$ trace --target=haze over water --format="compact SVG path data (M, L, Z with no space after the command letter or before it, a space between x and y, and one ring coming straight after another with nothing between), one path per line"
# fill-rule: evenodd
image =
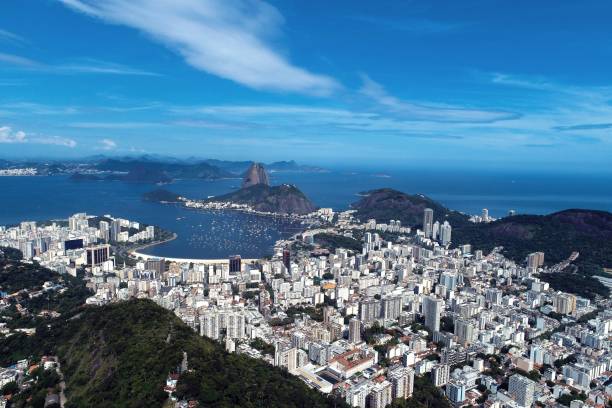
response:
M176 240L149 248L145 252L160 256L187 258L224 258L232 254L239 254L246 258L259 257L269 254L275 241L300 231L300 224L281 220L233 212L210 212L189 210L176 205L165 205L143 201L140 195L157 187L150 184L133 184L114 181L88 182L74 182L63 176L48 177L0 177L0 187L3 210L0 214L0 225L14 224L24 220L64 219L73 213L82 211L98 215L108 214L159 226L179 234ZM511 174L470 171L401 170L383 173L368 171L334 171L326 173L271 173L272 184L295 183L316 205L341 210L358 200L360 192L383 187L391 187L409 193L423 193L451 208L471 214L476 214L486 207L494 218L506 215L509 209L514 209L521 213L544 214L569 208L612 210L612 175L591 176L577 175ZM177 193L192 198L202 198L227 192L239 187L240 179L213 180L180 180L164 187Z

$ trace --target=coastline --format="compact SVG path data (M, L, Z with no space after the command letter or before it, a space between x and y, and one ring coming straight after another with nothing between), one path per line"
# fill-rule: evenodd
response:
M189 263L209 265L229 264L229 258L219 259L211 259L189 258L180 258L166 257L146 254L135 251L128 253L133 257L137 259L139 258L143 260L154 259L158 259L162 258L166 261L182 263ZM251 263L256 262L260 260L259 258L255 259L249 258L250 259L244 258L240 260L245 263Z
M162 244L168 242L172 241L178 238L178 234L177 234L173 232L171 237L163 240L149 243L138 246L128 251L128 255L132 256L134 254L140 254L138 251L154 246ZM141 254L143 255L148 255L146 254Z

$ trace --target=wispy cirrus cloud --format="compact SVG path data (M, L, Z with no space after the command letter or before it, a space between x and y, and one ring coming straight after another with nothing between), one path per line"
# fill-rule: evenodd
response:
M113 150L117 148L117 144L114 140L106 138L101 140L100 140L99 144L101 149L104 150L108 151Z
M552 128L560 131L564 131L587 130L593 130L612 129L612 123L595 123L591 124L582 124L563 126L556 126Z
M82 58L76 59L66 62L48 64L15 54L0 53L0 62L26 69L32 72L38 72L48 74L61 74L65 75L74 74L93 74L116 75L155 76L160 76L160 74L120 64L88 58Z
M35 144L54 145L72 148L76 147L77 143L72 139L56 136L43 136L35 134L30 135L21 130L15 131L10 126L0 126L0 143L11 144L24 144L26 143Z
M272 35L279 33L283 18L276 8L261 0L160 0L153 2L142 0L58 0L65 5L75 10L111 23L131 27L144 33L181 55L187 63L195 68L255 89L293 92L320 95L327 95L339 88L339 84L330 77L312 73L293 64L272 46L269 40Z
M107 122L73 122L68 124L68 126L73 128L92 129L133 129L155 127L160 126L164 126L164 123L156 122L115 122L109 121Z
M0 29L0 41L9 42L9 43L21 45L27 43L27 40L23 37L19 35L9 31L2 29Z
M41 65L37 62L28 58L17 55L5 53L0 53L0 62L17 66L29 68L35 68Z
M9 114L42 115L73 115L79 113L79 108L72 106L57 106L28 102L14 102L12 103L6 103L0 104L0 109L2 109Z
M459 106L435 104L426 104L418 103L402 100L388 93L384 87L370 78L366 75L362 75L362 86L360 90L361 94L367 97L389 112L401 116L403 120L425 121L459 123L489 123L517 119L521 116L519 113L497 110L476 109L467 107Z

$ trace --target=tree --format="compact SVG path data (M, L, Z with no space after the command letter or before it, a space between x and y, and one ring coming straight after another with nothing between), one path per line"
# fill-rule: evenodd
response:
M12 395L16 394L19 390L18 384L14 381L12 381L5 384L2 388L2 395L6 396L7 395Z

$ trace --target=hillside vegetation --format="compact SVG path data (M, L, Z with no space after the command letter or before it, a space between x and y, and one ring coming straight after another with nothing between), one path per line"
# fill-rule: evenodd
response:
M434 210L434 219L440 222L449 221L453 226L466 223L469 220L467 216L456 211L450 210L439 203L423 195L411 195L389 188L383 188L362 193L362 198L358 201L352 204L351 208L357 210L355 216L363 222L369 219L375 219L380 223L387 223L391 220L397 220L401 221L402 225L421 228L423 221L423 212L425 208L430 208Z
M224 201L248 205L258 211L281 213L306 214L316 210L315 205L294 185L283 184L278 186L269 186L265 184L257 184L217 197L211 198L210 201Z
M391 189L380 189L367 192L362 199L352 205L357 211L356 216L362 221L372 218L385 223L392 219L399 220L405 225L418 228L422 227L423 210L431 207L434 211L434 219L440 221L448 220L452 226L452 246L471 244L474 250L480 249L487 253L495 247L502 246L504 255L518 263L524 263L528 254L537 251L544 251L546 264L551 265L565 260L575 251L579 252L579 257L572 268L557 276L541 275L542 279L548 281L554 289L561 290L592 298L597 295L607 296L610 291L591 275L604 274L603 268L612 268L612 214L605 211L571 209L547 215L519 215L508 217L489 223L471 223L466 215L450 210L424 195L410 195Z
M163 390L168 373L177 372L186 352L188 370L180 375L177 390L179 398L198 400L203 407L311 407L346 406L340 401L334 401L307 387L302 381L283 370L245 356L226 353L221 345L200 336L169 311L148 300L133 300L100 307L85 307L63 317L28 339L1 339L0 349L7 350L7 340L17 353L23 348L32 355L55 354L59 355L66 381L67 407L162 407L168 396Z

